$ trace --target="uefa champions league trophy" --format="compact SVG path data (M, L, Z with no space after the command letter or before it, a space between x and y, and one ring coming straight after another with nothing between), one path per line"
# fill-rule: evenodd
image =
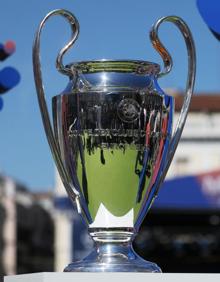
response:
M33 50L33 59L34 73L38 99L47 138L56 164L65 188L70 199L76 204L78 212L82 215L88 226L89 233L95 242L95 248L90 255L80 261L74 262L67 266L64 271L71 272L162 272L156 264L144 260L135 253L132 247L132 241L137 233L142 222L157 195L171 162L180 138L186 119L194 86L195 74L195 49L191 32L183 20L175 16L164 17L158 20L152 28L150 36L153 45L162 57L164 64L164 69L160 71L160 65L151 62L132 60L109 60L87 61L73 63L63 66L63 55L75 42L79 33L79 24L74 15L65 10L56 10L49 13L42 21L36 34ZM63 92L52 98L53 126L51 125L50 118L46 103L42 79L40 59L40 35L45 22L53 15L60 15L67 19L71 26L72 38L59 53L56 62L56 66L59 71L69 77L69 83ZM180 29L185 41L188 54L188 74L185 97L179 119L173 134L172 127L174 108L174 98L166 94L158 84L157 79L170 72L172 65L172 59L158 37L158 29L162 22L172 22Z

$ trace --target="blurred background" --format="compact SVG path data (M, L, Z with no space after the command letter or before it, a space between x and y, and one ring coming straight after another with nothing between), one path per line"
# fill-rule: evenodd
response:
M103 59L136 59L156 62L162 65L161 59L151 46L149 32L151 25L160 17L168 15L177 15L183 18L189 26L194 37L197 53L197 75L194 95L184 132L165 182L154 205L144 221L134 244L135 250L145 259L156 262L164 272L219 272L220 258L220 98L220 43L205 24L197 8L197 1L156 0L152 1L139 0L135 1L129 0L106 1L98 0L89 1L83 0L74 0L18 1L1 1L0 18L0 130L1 134L0 143L0 282L3 275L47 271L62 271L65 266L73 260L82 258L92 247L92 243L80 218L70 203L56 171L43 129L37 101L32 68L32 46L34 35L40 21L50 10L64 8L74 13L80 24L80 35L74 47L65 57L65 63L84 60ZM55 16L48 23L43 32L41 53L42 67L49 107L51 109L51 97L60 93L67 85L67 78L59 74L55 68L55 61L58 51L69 40L70 28L64 19ZM180 112L185 88L187 73L187 56L184 42L177 28L168 22L161 27L160 34L161 38L173 57L174 65L172 72L159 80L160 86L176 98L176 117ZM215 5L219 1L209 0L209 5Z

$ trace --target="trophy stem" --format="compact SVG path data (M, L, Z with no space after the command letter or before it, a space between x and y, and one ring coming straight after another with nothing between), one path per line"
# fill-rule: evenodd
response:
M112 230L104 229L102 230L90 230L90 234L93 239L95 243L95 247L91 253L87 257L81 261L74 262L70 264L65 268L64 272L161 272L161 270L156 264L144 260L135 253L132 246L132 242L135 235L132 231L132 229L120 230Z

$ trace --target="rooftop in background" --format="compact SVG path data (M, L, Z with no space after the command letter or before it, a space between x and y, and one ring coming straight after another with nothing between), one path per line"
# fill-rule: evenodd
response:
M190 106L190 112L207 112L220 113L220 93L214 93L216 94L208 93L195 93L192 99ZM175 99L175 109L176 111L180 111L181 110L184 96L182 93L174 93Z

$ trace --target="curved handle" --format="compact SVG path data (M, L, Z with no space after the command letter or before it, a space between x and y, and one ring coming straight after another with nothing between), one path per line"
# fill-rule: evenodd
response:
M74 188L68 175L63 164L60 153L59 146L54 136L54 133L52 128L45 98L44 88L42 78L40 56L40 37L42 29L45 23L51 16L58 15L64 16L69 22L71 26L72 32L71 39L59 53L56 63L57 69L62 73L73 76L73 72L69 69L64 66L62 60L63 56L68 49L73 45L77 38L79 31L79 25L77 20L74 15L69 12L65 10L60 9L49 12L46 16L41 22L37 31L34 42L33 47L33 67L35 82L38 98L39 105L46 135L54 159L63 183L70 198L73 202L75 200L77 206L78 212L81 212L81 209L79 201L79 192Z
M176 16L169 16L159 19L153 26L150 35L151 40L154 47L160 54L163 59L164 63L164 70L158 74L162 76L170 72L172 68L172 59L169 53L161 42L158 37L158 29L162 22L172 22L178 27L182 34L184 38L186 45L188 56L188 71L185 95L182 108L172 139L171 139L166 160L163 166L161 174L159 175L157 183L155 183L157 191L159 190L160 186L164 179L171 163L183 130L188 112L191 99L193 92L195 80L196 68L196 56L195 47L192 35L190 30L185 22L180 18Z

